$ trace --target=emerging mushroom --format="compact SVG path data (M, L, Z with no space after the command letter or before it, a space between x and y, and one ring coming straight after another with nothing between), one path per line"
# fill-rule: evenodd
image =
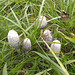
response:
M56 42L51 44L51 48L53 51L54 53L55 51L56 56L59 56L61 48L61 45L59 40L55 40L52 42Z
M18 33L14 30L10 30L8 33L8 40L10 47L15 47L16 49L19 45L19 37Z
M30 39L26 38L25 40L24 38L23 45L23 50L25 53L25 51L30 49L31 47L31 43Z
M53 41L53 37L50 30L46 29L43 33L43 39L48 42L52 42ZM50 46L52 44L50 43L46 43Z
M40 16L39 20L39 24L38 27L39 25L41 30L42 29L47 25L46 18L45 16ZM40 25L41 25L41 26L40 27Z

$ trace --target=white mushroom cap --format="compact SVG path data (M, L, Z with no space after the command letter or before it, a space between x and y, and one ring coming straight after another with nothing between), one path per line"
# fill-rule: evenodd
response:
M39 21L39 23L40 29L44 28L47 24L46 19L46 17L44 16L40 16ZM46 23L45 24L45 22L46 22ZM40 25L41 25L42 26L40 26Z
M55 40L52 42L56 42L51 44L51 48L53 51L54 52L55 52L57 56L59 56L61 48L61 45L59 40Z
M8 33L8 40L10 47L18 47L19 43L19 36L15 30L10 30Z
M53 41L53 37L50 30L46 29L43 34L43 39L46 41L52 42ZM48 43L48 45L51 45L51 43Z
M25 40L24 38L23 45L23 51L29 50L31 47L31 43L30 39L26 38Z

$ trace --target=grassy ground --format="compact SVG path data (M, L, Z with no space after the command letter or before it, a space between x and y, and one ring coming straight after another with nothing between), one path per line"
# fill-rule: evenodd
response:
M0 0L0 75L20 75L70 75L75 75L75 34L75 0L6 0L2 1ZM48 51L45 51L46 48L41 45L41 42L43 42L46 44L47 44L44 40L40 41L40 28L37 27L39 17L42 15L46 16L48 24L44 29L45 30L46 28L52 31L52 32L54 39L57 39L61 41L61 46L62 44L61 50L60 57L58 58ZM23 39L27 37L30 38L32 45L32 46L31 50L27 51L24 53L23 53L21 48L20 51L21 49L20 53L17 53L15 48L10 48L10 47L8 43L7 36L9 30L12 30L10 29L14 29L19 35L21 39L21 44L23 41ZM48 45L46 46L50 49ZM38 19L37 18L38 15Z

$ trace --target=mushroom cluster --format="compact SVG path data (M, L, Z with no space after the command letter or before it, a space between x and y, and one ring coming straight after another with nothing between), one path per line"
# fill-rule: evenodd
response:
M43 32L43 38L51 48L53 50L53 52L55 52L58 57L60 53L60 50L61 50L61 45L59 40L54 40L53 35L51 34L51 31L47 29ZM39 25L42 25L40 26L40 29L42 29L47 26L46 17L45 16L40 16L40 19L39 19ZM52 41L53 43L51 43ZM59 44L57 44L58 42ZM44 44L46 46L45 44ZM54 41L53 40L54 40ZM54 42L55 42L55 43Z
M19 45L20 41L19 36L17 32L14 30L10 30L8 33L8 42L11 48L13 47L16 48L18 53L20 52L20 48L19 50L20 46L20 43ZM27 39L24 39L23 43L22 47L23 45L23 51L28 50L31 48L31 43L30 39L26 38Z
M56 52L56 55L59 56L60 53L60 50L61 50L61 45L59 40L54 40L53 35L51 34L51 31L49 29L47 29L43 32L43 38L51 48L53 51ZM15 30L11 30L8 32L8 43L9 43L10 47L20 48L20 45L19 42L20 42L19 36L18 33ZM31 42L29 38L25 38L22 45L23 46L23 50L25 52L27 50L31 49ZM47 26L47 21L46 21L46 17L45 16L40 16L40 18L39 18L39 23L38 26L40 26L40 29L42 29ZM51 43L52 41L53 43ZM47 46L44 44L45 46ZM40 25L41 25L41 26ZM54 41L53 40L54 40Z
M43 32L43 38L51 48L53 50L53 52L55 52L56 55L59 56L60 53L60 50L61 50L61 45L59 40L54 40L53 36L52 36L51 31L47 29ZM51 42L53 42L52 44ZM44 44L46 46L46 45ZM53 40L54 40L54 41Z

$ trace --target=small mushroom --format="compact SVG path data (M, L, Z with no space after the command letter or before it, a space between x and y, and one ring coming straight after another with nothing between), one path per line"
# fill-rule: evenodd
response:
M54 53L55 51L56 56L59 56L61 48L61 45L59 40L55 40L52 42L55 42L51 44L51 48L53 51Z
M40 16L39 20L39 24L38 27L39 25L41 30L42 29L46 26L47 26L47 22L45 21L47 21L45 16ZM40 27L40 25L41 25L41 26Z
M16 49L19 45L19 37L18 33L14 30L10 30L8 33L8 42L11 48L12 47L16 47Z
M29 38L25 38L27 39L24 39L23 44L23 50L25 53L25 51L30 49L31 47L31 42Z
M43 33L43 39L48 42L52 42L53 41L53 37L50 30L46 29ZM50 43L46 43L50 46L52 44Z

